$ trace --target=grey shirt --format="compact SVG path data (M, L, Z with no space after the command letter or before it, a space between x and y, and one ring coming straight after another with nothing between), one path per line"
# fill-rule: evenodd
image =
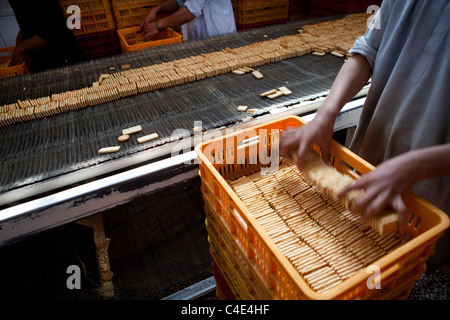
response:
M358 38L350 52L364 55L373 69L372 82L354 138L350 147L353 151L375 166L388 159L410 150L442 144L450 143L450 0L434 0L406 1L384 0L380 8L364 36ZM450 176L441 178L426 180L416 185L412 191L450 215Z

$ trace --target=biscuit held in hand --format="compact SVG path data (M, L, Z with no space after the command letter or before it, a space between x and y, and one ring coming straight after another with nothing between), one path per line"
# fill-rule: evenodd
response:
M349 176L338 171L324 162L316 152L312 150L308 150L304 158L304 168L302 172L304 177L313 185L317 187L322 193L326 194L335 199L339 199L347 209L364 216L365 207L354 210L358 207L355 205L364 195L364 190L355 186L358 180L354 180ZM380 215L373 216L367 219L367 223L375 230L382 235L393 232L397 232L399 228L399 220L398 215L395 211L383 210Z

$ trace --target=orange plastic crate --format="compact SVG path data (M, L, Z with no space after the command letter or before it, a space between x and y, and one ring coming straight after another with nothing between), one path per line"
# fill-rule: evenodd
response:
M182 41L182 35L176 32L172 29L168 28L160 32L151 38L153 39L145 42L140 27L130 27L132 28L118 29L117 31L119 38L120 44L123 52L131 52L141 50L155 46L177 43Z
M75 35L81 35L104 31L115 29L115 25L109 2L109 0L95 0L91 1L85 0L59 0L60 6L67 20L72 14L72 12L67 13L67 8L71 5L76 5L80 8L81 22L81 29L71 29Z
M81 29L74 29L72 30L75 35L81 35L110 30L115 29L115 25L113 19L111 11L109 9L105 10L101 10L86 12L81 11ZM70 15L66 15L66 19L67 17Z
M67 7L71 6L72 5L77 5L80 9L82 13L85 12L89 12L101 10L108 10L110 9L109 0L59 0L60 5L64 13L67 13Z
M151 1L125 0L115 0L112 4L112 9L117 26L119 29L137 26L139 26L141 22L147 15L153 6L160 4L160 1L150 0Z
M315 300L330 299L405 299L416 282L424 272L426 260L434 251L435 243L449 226L449 218L445 213L415 195L410 195L405 199L409 212L403 238L406 242L373 263L379 267L381 272L381 289L369 289L367 285L369 274L362 270L324 293L318 293L310 288L298 272L281 252L244 205L225 179L234 179L260 170L267 161L258 156L263 150L274 157L278 157L278 143L285 128L306 124L298 117L290 116L253 127L199 144L195 148L199 161L202 189L207 217L207 226L212 255L237 298L252 299L311 299ZM357 171L361 174L371 171L374 167L333 140L330 148L332 165L342 173L358 178Z
M28 73L28 69L26 64L24 61L22 64L15 66L10 66L0 67L0 79L5 79L10 78ZM0 65L3 66L8 64L8 66L11 59L11 56L15 48L14 46L10 47L0 48Z

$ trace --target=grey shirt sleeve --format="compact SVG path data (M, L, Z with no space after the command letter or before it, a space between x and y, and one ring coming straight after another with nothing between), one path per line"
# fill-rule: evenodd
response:
M385 0L370 22L370 24L368 20L368 26L364 36L358 37L355 42L353 48L349 52L352 54L360 54L364 56L367 60L373 70L378 50L380 45L383 38L387 23L389 19L391 7L391 0Z

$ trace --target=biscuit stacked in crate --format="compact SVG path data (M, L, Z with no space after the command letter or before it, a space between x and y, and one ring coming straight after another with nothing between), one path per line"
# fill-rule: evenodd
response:
M264 176L257 174L242 177L229 183L244 204L280 250L292 264L313 290L322 293L332 288L397 247L402 242L392 233L382 236L362 220L360 216L352 213L341 204L318 190L315 186L310 184L294 164L283 159L278 171L272 174Z

